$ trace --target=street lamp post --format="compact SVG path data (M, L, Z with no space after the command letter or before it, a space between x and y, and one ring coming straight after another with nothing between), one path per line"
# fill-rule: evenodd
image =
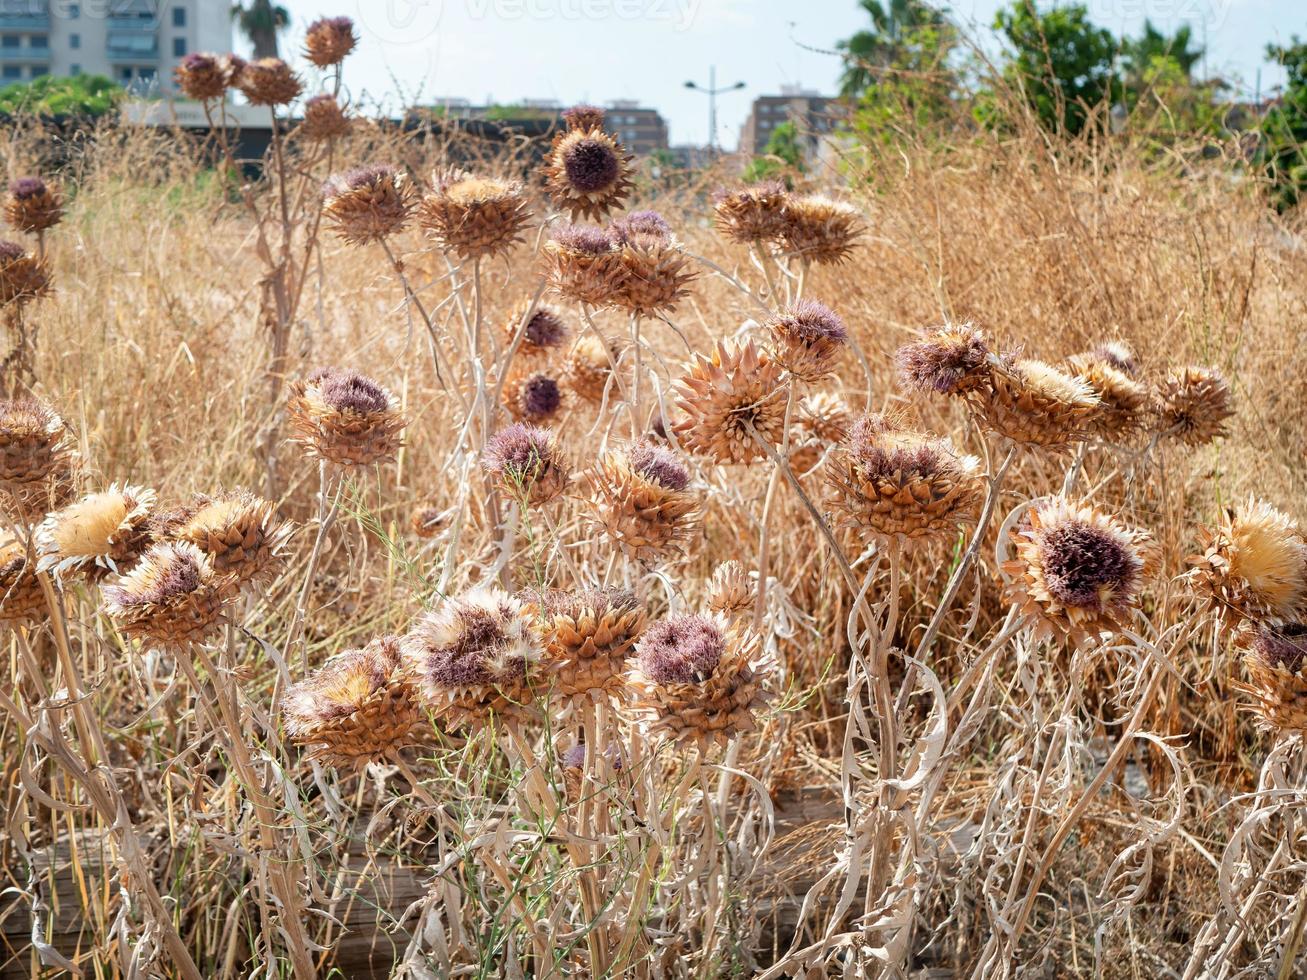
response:
M709 152L711 157L716 151L717 118L716 99L718 94L744 88L746 83L741 81L720 88L716 86L715 64L709 68L709 83L706 88L691 80L684 83L685 88L701 92L709 96Z

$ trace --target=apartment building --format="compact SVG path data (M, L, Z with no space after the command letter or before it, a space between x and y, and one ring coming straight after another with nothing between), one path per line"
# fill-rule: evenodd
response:
M781 94L762 96L754 100L750 114L741 132L740 150L751 155L759 155L763 153L776 127L786 122L794 121L799 138L804 144L809 156L816 155L822 139L834 129L840 117L841 105L837 99L796 87L783 86Z
M141 94L173 94L172 68L187 54L198 51L225 52L232 48L232 25L230 0L9 0L0 0L0 85L47 75L70 76L82 74L101 74Z

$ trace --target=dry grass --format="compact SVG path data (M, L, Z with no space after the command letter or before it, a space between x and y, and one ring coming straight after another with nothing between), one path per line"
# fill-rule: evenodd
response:
M993 555L1005 517L1027 500L1059 490L1075 455L1021 454L1003 483L992 523L919 672L902 658L921 642L963 546L847 557L864 596L854 599L809 511L768 461L725 467L687 459L705 514L684 562L651 571L616 556L575 497L521 516L516 535L505 535L513 503L489 498L476 463L488 426L459 448L463 410L434 374L426 327L382 249L322 238L281 364L273 360L254 222L189 151L151 134L114 132L75 148L67 165L68 217L48 238L57 292L26 314L39 328L34 391L61 411L76 435L86 491L123 481L155 488L165 506L220 488L274 486L279 512L298 526L284 571L238 604L240 626L193 664L124 639L100 610L99 589L70 582L64 594L68 647L46 626L6 639L4 900L5 975L54 975L64 955L89 976L185 975L164 934L173 929L203 975L586 976L598 972L647 976L866 975L935 967L948 975L1293 976L1304 970L1301 740L1262 735L1241 705L1239 660L1180 578L1200 525L1253 493L1302 520L1307 362L1296 334L1307 308L1307 260L1297 227L1276 224L1250 184L1219 160L1182 171L1125 147L1051 147L1033 134L859 156L812 186L841 185L868 227L847 265L814 268L802 288L841 313L871 371L847 354L827 388L856 408L905 410L998 470L1006 450L953 401L904 394L892 353L940 323L973 321L1000 343L1053 363L1112 338L1130 343L1150 379L1187 363L1219 367L1231 381L1238 409L1227 438L1195 448L1161 444L1137 460L1100 447L1085 456L1075 486L1099 507L1151 532L1162 560L1126 633L1095 654L1037 642L1001 600ZM622 584L635 590L651 617L702 606L713 567L727 557L770 573L756 623L776 665L764 730L704 756L670 750L608 713L552 716L510 738L438 736L356 776L313 765L279 734L281 676L409 626L415 615L503 572L513 587ZM710 227L712 173L692 187L659 188L642 176L630 207L658 207L694 255L710 260L669 324L644 322L645 408L681 374L681 362L759 316L760 269ZM283 437L281 385L325 363L357 369L396 392L409 423L399 460L351 475L313 558L324 516L319 468ZM442 341L451 384L475 391L460 318L473 309L470 265L452 266L411 230L390 242ZM482 324L495 331L540 285L539 237L534 227L524 245L479 267ZM629 436L629 409L612 388L602 412L573 398L554 426L577 473ZM334 169L384 159L425 178L456 151L366 132L332 149ZM581 730L618 739L634 756L623 773L601 763L570 797L551 748ZM51 744L104 764L143 852L138 861ZM43 144L19 133L2 148L11 176L34 169ZM427 503L451 512L442 535L425 541L408 532L411 511ZM60 695L74 662L100 749ZM307 946L297 950L280 907L292 892ZM626 317L601 311L594 322L609 337L628 336ZM236 725L210 725L211 698L235 712ZM144 871L162 896L162 914L140 898ZM33 913L55 952L28 942ZM585 326L573 306L558 302L576 336ZM307 602L301 643L293 626L302 590ZM248 189L259 203L276 195L271 181ZM315 185L332 166L319 158L304 185ZM549 207L532 187L537 224ZM824 509L816 476L802 481Z

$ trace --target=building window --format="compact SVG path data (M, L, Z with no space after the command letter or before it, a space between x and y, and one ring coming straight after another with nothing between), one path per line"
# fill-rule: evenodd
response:
M49 65L38 65L31 68L31 76L33 79L44 76L49 74Z
M155 79L157 72L153 66L143 66L138 69L138 77L143 81L150 82Z
M80 41L80 34L76 33L69 34L69 47L72 49L80 49L81 46Z
M21 38L17 35L4 35L0 40L0 47L7 49L15 49L21 46Z
M183 7L174 7L172 10L172 23L174 27L181 28L186 26L186 9Z
M73 76L78 76L82 74L82 68L80 64L73 63L70 67L70 74Z
M43 50L49 48L49 40L47 35L33 34L30 38L30 48Z
M76 19L80 17L80 4L68 4L66 12L67 19Z
M122 81L126 82L130 82L133 76L133 71L131 67L123 67L119 69L119 76Z
M14 65L4 65L2 70L0 70L0 76L7 80L16 79L21 79L22 75L21 67Z
M173 39L173 56L177 58L184 57L187 53L187 43L185 38L181 37L177 37Z

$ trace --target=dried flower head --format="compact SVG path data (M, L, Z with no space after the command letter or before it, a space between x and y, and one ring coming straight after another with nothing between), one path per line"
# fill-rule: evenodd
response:
M12 519L25 522L44 514L61 504L71 488L72 455L71 442L65 422L53 411L33 398L0 401L0 503Z
M141 487L112 485L107 491L90 494L47 517L38 530L37 539L40 570L54 570L60 576L84 575L93 580L125 570L138 560L151 541L150 522L156 499L155 491Z
M1280 625L1265 624L1258 627L1243 662L1251 682L1238 688L1254 699L1254 708L1265 726L1272 731L1290 733L1307 731L1307 625L1297 622Z
M813 392L805 397L799 404L795 419L795 430L792 434L790 464L794 472L801 475L810 472L832 447L846 440L855 421L854 414L841 396L828 392Z
M321 18L313 22L307 29L305 39L305 57L316 66L325 68L339 64L354 50L358 41L351 18L343 16Z
M751 341L740 348L719 340L709 358L697 353L685 375L676 382L677 406L682 416L673 427L680 442L687 450L707 456L717 463L748 463L766 456L765 450L757 444L754 433L770 446L782 442L787 391L781 367Z
M323 217L341 238L350 245L360 246L380 241L403 230L413 209L411 187L405 174L390 165L371 165L332 177L323 188Z
M1095 351L1073 357L1070 363L1078 378L1086 383L1099 399L1099 406L1091 418L1091 429L1102 438L1110 440L1126 439L1140 431L1147 422L1151 403L1151 394L1147 388L1114 365L1122 362L1119 357L1110 358L1101 354L1103 347Z
M677 303L688 293L686 288L699 274L664 219L654 211L641 211L614 222L611 232L617 241L621 273L613 297L615 305L638 316L652 316L674 310Z
M493 714L512 721L531 716L533 699L528 681L528 670L543 657L543 642L537 626L535 605L496 589L478 589L457 598L445 599L437 609L422 616L400 643L406 670L414 679L422 702L451 728L478 728L487 724Z
M614 589L585 589L567 592L555 590L527 594L526 599L536 607L547 653L548 679L555 696L572 699L599 699L624 693L626 665L635 642L645 628L646 614L642 605L632 592Z
M595 404L602 402L612 371L613 365L618 362L619 351L615 343L603 340L593 334L587 334L576 341L567 357L564 368L564 379L570 389L585 401Z
M206 53L194 52L185 56L174 69L174 78L178 87L186 97L203 102L221 99L225 94L231 78L228 67L218 55Z
M334 368L323 368L314 372L305 380L291 383L288 405L290 425L310 455L344 466L365 466L393 458L400 445L400 434L407 423L399 409L398 400L380 384L354 371Z
M520 330L522 335L518 348L518 354L528 357L540 357L562 347L569 335L568 327L559 313L550 307L533 305L528 301L516 306L502 326L506 345L511 344Z
M1063 637L1076 646L1097 642L1102 635L1119 631L1138 604L1140 591L1150 564L1146 551L1148 536L1087 505L1078 505L1060 497L1046 499L1032 506L1013 538L1015 557L1003 564L1007 601L1017 605L1043 635Z
M570 479L569 470L551 430L522 423L514 423L500 430L486 444L482 465L496 478L504 491L515 497L523 496L532 505L544 504L558 497L566 488Z
M548 423L557 417L563 407L563 392L556 378L542 372L523 373L513 374L504 385L504 404L514 419L539 425Z
M568 225L558 228L546 243L544 249L549 285L557 293L579 303L602 306L612 303L621 292L625 275L618 242L608 230L589 226Z
M1207 600L1218 617L1233 626L1244 620L1291 620L1307 609L1307 547L1297 522L1268 503L1251 498L1243 506L1225 511L1217 526L1200 528L1201 553L1189 558L1198 590Z
M766 181L729 192L719 192L714 205L714 216L717 229L725 237L740 244L753 245L778 238L785 222L784 209L790 197L783 183L776 181Z
M968 401L982 427L1000 435L1023 447L1057 451L1086 438L1100 405L1099 398L1085 382L1041 361L1003 359L991 366L989 387L968 392Z
M718 617L688 615L667 617L649 626L637 646L638 668L632 672L630 682L638 711L650 733L697 745L704 752L714 743L724 745L740 733L757 731L756 714L768 701L761 682L768 666L760 662L761 640L741 624L729 625Z
M46 296L51 290L51 277L48 263L36 255L28 252L19 244L0 240L0 307L12 304L22 307L34 300Z
M228 579L238 586L273 578L284 565L286 544L292 532L291 524L276 518L275 505L244 490L237 490L206 499L170 532L173 539L193 544L208 557L217 576Z
M848 343L848 333L841 318L826 305L810 300L801 300L768 322L770 338L769 350L773 358L799 380L810 383L820 381L833 371L835 362Z
M311 141L318 142L339 138L349 133L351 126L351 121L335 96L324 93L315 96L305 101L303 119L298 132L305 138Z
M414 689L402 667L399 637L385 636L373 640L364 647L339 654L286 692L283 708L286 732L294 742L309 746L311 756L339 769L353 769L390 756L414 742L414 730L422 718Z
M896 353L896 363L904 385L914 392L958 395L987 386L989 382L990 349L982 333L968 324L956 327L943 327L924 341L900 347Z
M947 440L904 429L883 415L866 415L854 423L849 438L828 464L827 475L833 509L840 515L841 525L856 532L864 540L922 542L955 536L960 528L974 522L984 492L977 459L957 454Z
M9 224L19 231L34 234L48 230L60 222L63 215L63 206L59 194L40 177L30 176L17 179L10 183L8 195L5 202L5 217Z
M685 552L685 545L697 531L701 517L698 496L688 491L689 473L671 450L647 444L638 444L627 449L605 453L588 474L591 513L596 523L628 557L650 565L680 558Z
M1168 377L1159 387L1157 394L1157 410L1156 429L1162 435L1192 446L1203 445L1227 433L1226 423L1234 414L1233 397L1228 383L1219 371L1202 367L1187 367Z
M7 532L0 532L0 623L12 626L28 624L46 618L49 609L43 589L35 571L35 563L29 561L27 548L17 539Z
M410 526L414 534L420 538L427 539L436 537L449 525L450 511L442 510L434 504L423 504L414 509L410 518Z
M579 104L562 112L562 117L567 127L573 130L587 131L602 128L605 120L605 112L601 107L585 104Z
M854 206L820 195L787 198L782 207L780 224L776 239L783 252L806 263L823 264L838 264L847 260L853 249L856 239L863 231L861 214Z
M558 209L569 213L574 221L580 216L593 221L620 207L633 186L630 177L630 166L632 159L615 137L597 127L587 129L573 128L556 134L544 167L547 190Z
M103 587L106 612L124 634L161 647L181 647L206 640L220 627L224 592L206 555L193 545L185 542L163 542L149 548L134 567L114 584Z
M522 185L516 181L476 176L460 170L453 170L433 177L433 191L424 197L419 209L419 222L439 248L467 260L504 253L522 240L521 232L531 215Z
M303 87L300 79L287 63L278 58L262 58L240 64L233 83L253 106L278 106L290 104L302 93Z
M753 607L756 600L756 588L752 579L741 563L735 560L729 560L719 564L715 570L709 583L707 601L709 611L727 619L740 615Z
M1138 361L1132 349L1123 341L1109 341L1099 345L1085 354L1073 359L1073 364L1081 360L1104 363L1132 379L1137 378L1139 373Z

